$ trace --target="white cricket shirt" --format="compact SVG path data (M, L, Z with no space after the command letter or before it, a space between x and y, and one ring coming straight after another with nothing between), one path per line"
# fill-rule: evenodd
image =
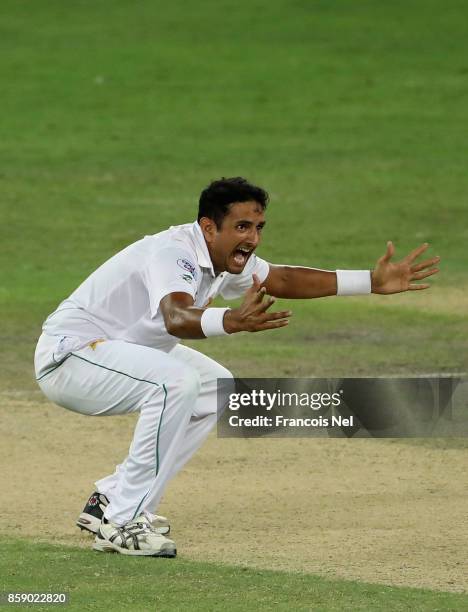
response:
M117 339L160 349L168 353L180 340L168 333L159 306L162 298L171 292L184 292L193 296L196 307L203 307L209 299L219 294L226 299L239 298L252 284L252 274L256 273L262 283L269 273L269 264L252 253L241 275L235 275L223 272L216 278L205 240L197 222L170 228L153 236L148 236L130 245L109 259L94 272L48 317L43 326L43 332L53 336L69 336L90 342L98 338Z

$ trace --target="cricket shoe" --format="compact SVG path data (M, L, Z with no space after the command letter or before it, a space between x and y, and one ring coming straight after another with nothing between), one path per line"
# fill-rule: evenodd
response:
M77 519L76 524L81 530L86 530L94 534L98 534L105 509L110 502L106 496L95 491L89 498L82 512ZM162 535L167 535L170 531L170 525L167 517L146 513L155 530Z
M116 525L104 518L101 523L93 545L94 550L102 552L117 552L125 555L134 556L148 556L172 558L176 556L177 552L175 543L156 531L152 524L146 515L143 514L121 526Z

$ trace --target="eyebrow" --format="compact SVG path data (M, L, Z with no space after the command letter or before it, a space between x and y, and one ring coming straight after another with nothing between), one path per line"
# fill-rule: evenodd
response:
M236 225L241 224L253 225L254 223L251 221L246 219L243 219L236 221ZM266 225L266 221L263 221L257 224L261 226L262 227L264 227Z

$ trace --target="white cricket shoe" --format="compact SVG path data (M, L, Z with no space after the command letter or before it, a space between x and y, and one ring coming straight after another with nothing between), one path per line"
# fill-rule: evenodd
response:
M98 534L105 509L109 503L108 499L105 495L95 491L88 499L83 510L77 519L76 524L81 530L85 530L94 534ZM168 535L170 531L170 526L169 521L165 516L151 514L145 513L157 532L163 535Z
M138 556L175 557L177 553L175 543L156 531L152 524L146 515L143 514L122 526L115 525L103 518L92 549L102 552L116 552L127 555Z

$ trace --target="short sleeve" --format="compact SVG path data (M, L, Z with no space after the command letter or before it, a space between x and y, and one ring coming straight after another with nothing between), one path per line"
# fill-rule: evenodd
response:
M267 277L269 273L269 263L253 254L249 259L242 273L238 275L228 274L223 284L220 288L220 293L224 299L235 299L242 296L252 285L252 275L256 274L262 283Z
M174 292L180 292L187 293L192 296L194 300L197 292L198 281L201 275L201 270L196 261L195 255L191 253L187 250L176 247L166 247L155 252L150 263L144 271L143 275L145 284L149 293L151 316L155 317L158 311L160 301L167 295Z

